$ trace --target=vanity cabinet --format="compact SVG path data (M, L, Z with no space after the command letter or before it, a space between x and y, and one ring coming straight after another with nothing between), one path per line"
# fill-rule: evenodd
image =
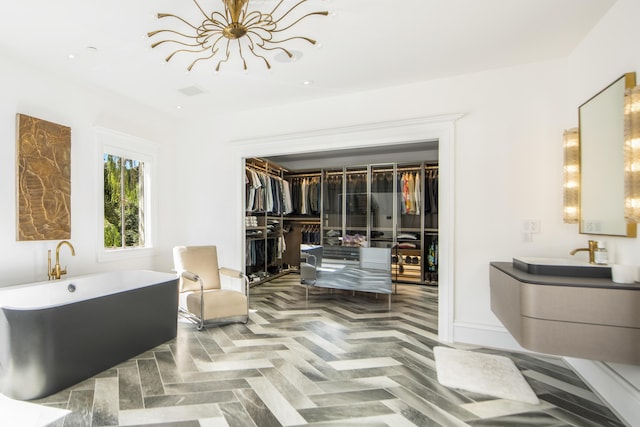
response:
M595 360L640 365L640 284L617 284L606 278L587 278L530 274L517 269L510 262L492 262L490 268L491 309L512 335L524 348L538 352Z

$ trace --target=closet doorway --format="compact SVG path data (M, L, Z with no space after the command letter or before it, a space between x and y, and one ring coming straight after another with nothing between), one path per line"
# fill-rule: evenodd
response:
M293 169L302 170L304 167L290 162L308 162L311 157L316 167L329 167L336 164L336 158L341 159L340 164L349 164L348 159L358 156L359 160L355 163L362 163L361 157L366 155L370 164L391 161L389 154L400 155L405 152L415 161L412 147L418 147L422 144L437 143L437 162L439 166L439 202L438 213L439 219L438 232L439 236L438 259L438 301L439 311L438 332L440 341L453 342L454 292L453 238L454 234L454 155L455 123L462 115L452 115L413 119L316 131L277 135L232 141L238 160L238 166L242 165L243 189L245 172L244 168L245 160L251 158L270 159L275 162L286 164ZM238 230L239 236L245 231L243 227ZM382 160L378 155L387 155ZM396 159L401 162L406 159Z
M392 250L392 278L395 283L438 285L438 140L409 144L401 144L352 150L344 150L266 157L261 160L267 168L278 172L291 190L291 208L280 219L283 225L286 251L281 255L283 268L295 272L300 266L300 244L322 245L327 258L342 259L340 248L357 246L387 248ZM255 164L255 158L246 164Z

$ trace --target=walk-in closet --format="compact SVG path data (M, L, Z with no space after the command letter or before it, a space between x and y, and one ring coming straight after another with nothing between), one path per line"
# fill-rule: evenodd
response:
M246 159L246 215L245 219L246 271L254 284L288 273L297 273L300 265L300 245L321 245L325 258L349 260L359 247L391 248L391 274L394 282L433 285L438 284L438 172L437 141L421 145L411 144L411 150L422 149L418 154L398 148L398 152L359 153L349 156L342 152L327 153L323 155L285 156Z

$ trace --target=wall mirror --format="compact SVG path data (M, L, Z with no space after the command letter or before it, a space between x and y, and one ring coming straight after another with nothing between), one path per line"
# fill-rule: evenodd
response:
M636 237L636 224L626 224L624 217L624 93L626 88L635 86L635 73L626 73L584 103L579 108L580 152L580 234L591 234Z

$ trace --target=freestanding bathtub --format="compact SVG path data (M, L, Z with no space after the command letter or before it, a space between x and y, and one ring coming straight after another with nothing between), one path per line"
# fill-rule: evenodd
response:
M79 382L175 337L177 332L178 281L177 275L152 271L136 270L110 272L75 277L57 281L50 281L0 288L0 393L15 399L28 400L47 396Z

